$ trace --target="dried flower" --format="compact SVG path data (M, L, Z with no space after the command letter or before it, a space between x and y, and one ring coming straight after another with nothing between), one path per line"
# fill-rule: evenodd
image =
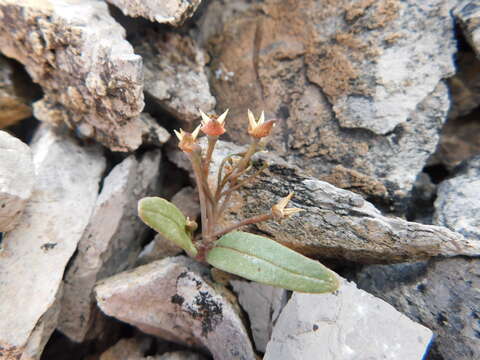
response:
M297 208L285 208L288 203L294 194L292 191L290 194L283 198L276 204L272 207L271 211L273 216L276 220L279 220L287 218L296 213L297 213L304 210L303 209Z
M200 124L192 133L186 132L182 129L181 128L179 132L175 130L174 131L175 134L179 140L179 142L178 146L181 150L185 152L190 153L199 149L201 148L199 146L196 141L201 127Z
M252 112L248 108L248 116L249 122L248 133L252 136L256 138L262 138L268 136L270 133L272 128L275 124L275 120L269 120L265 122L265 116L263 110L258 120L256 120Z
M200 112L202 119L201 123L202 127L201 128L202 132L209 136L217 137L225 133L224 122L227 114L229 110L228 109L217 118L213 116L207 116L201 109Z

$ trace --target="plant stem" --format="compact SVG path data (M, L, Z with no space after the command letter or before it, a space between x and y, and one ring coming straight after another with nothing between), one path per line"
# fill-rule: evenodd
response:
M203 175L202 168L201 156L197 153L192 153L188 156L191 162L195 177L199 194L202 228L202 237L204 240L209 238L209 226L207 217L208 205L205 198L205 187Z
M208 145L207 152L205 158L204 166L205 178L208 179L210 165L212 156L216 143L218 139L218 136L207 136L208 141Z
M212 237L218 237L230 232L238 228L243 226L257 223L269 220L273 218L273 216L270 212L263 214L259 215L249 218L243 220L237 223L230 225L213 234L212 233Z

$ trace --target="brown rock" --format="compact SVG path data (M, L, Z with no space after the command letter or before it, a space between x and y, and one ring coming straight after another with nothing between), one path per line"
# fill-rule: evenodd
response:
M41 85L45 94L43 99L34 105L34 113L37 118L54 124L65 123L87 137L93 137L111 149L117 151L130 151L136 149L141 143L142 130L139 115L143 107L143 84L141 58L133 53L133 49L125 39L125 30L110 16L106 3L93 0L75 0L67 2L56 0L45 0L20 2L13 0L0 0L0 51L24 64L33 81Z

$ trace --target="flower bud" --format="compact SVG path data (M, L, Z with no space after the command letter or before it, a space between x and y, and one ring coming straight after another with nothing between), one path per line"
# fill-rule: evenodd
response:
M201 123L202 127L201 128L202 132L209 136L216 137L221 135L226 132L224 126L224 122L227 114L229 110L227 109L224 113L217 118L213 116L209 117L204 112L200 110L200 112L202 119Z
M189 153L200 150L201 152L201 149L196 140L200 130L200 126L198 126L192 133L186 132L182 129L181 128L179 132L175 130L174 131L175 134L179 140L179 142L178 147L183 151L187 153Z
M259 139L267 136L270 134L271 130L275 124L275 120L269 120L265 122L265 116L263 110L258 120L256 120L252 112L248 109L248 115L249 123L248 132L251 136Z
M281 220L289 217L294 214L305 210L298 208L285 208L288 203L294 194L292 191L290 194L283 198L276 204L271 208L272 216L273 214L274 219L279 220Z

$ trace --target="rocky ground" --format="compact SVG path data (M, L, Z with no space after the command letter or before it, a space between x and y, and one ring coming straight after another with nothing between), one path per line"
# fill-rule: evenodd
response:
M121 0L0 0L0 359L45 360L70 359L189 360L392 359L471 360L480 358L480 1L319 0L164 0L133 1ZM169 199L191 218L199 220L198 197L189 165L170 134L180 127L191 131L199 122L199 110L221 113L228 107L227 132L214 155L213 172L224 155L243 150L246 143L247 109L278 120L266 150L255 158L254 167L266 166L266 172L232 199L226 221L260 213L293 190L293 206L305 211L281 223L267 222L249 228L326 264L341 276L341 287L333 294L302 294L251 282L216 271L185 256L182 250L147 228L137 216L137 200L153 194Z

